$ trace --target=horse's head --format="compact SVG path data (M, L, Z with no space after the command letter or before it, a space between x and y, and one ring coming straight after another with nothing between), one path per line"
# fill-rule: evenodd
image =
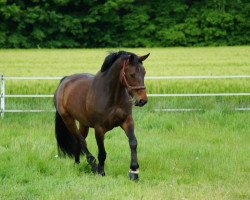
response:
M127 89L130 95L134 98L135 98L135 105L140 107L145 105L146 104L148 100L146 92L146 88L144 84L144 79L146 72L142 62L149 56L149 54L142 56L137 56L133 54L127 56L124 60L120 74L120 79L122 83Z

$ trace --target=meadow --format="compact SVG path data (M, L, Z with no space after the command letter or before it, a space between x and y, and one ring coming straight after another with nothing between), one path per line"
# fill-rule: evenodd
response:
M138 142L138 156L140 167L140 182L135 182L128 180L127 175L129 169L130 153L127 138L121 129L117 128L106 134L105 141L107 154L106 167L106 177L102 177L92 174L83 155L80 165L75 165L71 158L56 158L57 150L54 135L54 113L5 113L4 119L0 119L0 199L7 199L250 199L250 166L249 159L250 125L249 121L250 111L233 111L237 107L250 107L250 96L240 97L151 97L148 104L142 108L134 108L135 129ZM250 75L250 47L212 47L208 48L181 48L125 49L141 55L150 52L150 57L144 62L147 72L146 76L211 75ZM99 69L105 57L109 51L114 51L118 49L73 49L63 50L33 49L31 50L0 50L0 74L7 76L63 76L75 73L88 72L95 74ZM209 93L250 92L250 79L244 79L166 80L146 80L146 84L148 93ZM6 94L53 94L59 80L46 81L26 80L6 80ZM6 103L6 109L53 109L53 104L51 98L7 98ZM198 112L154 112L159 108L197 108L203 110ZM91 152L96 156L97 149L92 129L87 140Z

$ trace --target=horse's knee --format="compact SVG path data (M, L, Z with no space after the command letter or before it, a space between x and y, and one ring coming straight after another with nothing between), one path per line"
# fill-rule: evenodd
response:
M131 149L134 150L136 150L137 146L137 140L135 139L131 140L129 140L129 144Z

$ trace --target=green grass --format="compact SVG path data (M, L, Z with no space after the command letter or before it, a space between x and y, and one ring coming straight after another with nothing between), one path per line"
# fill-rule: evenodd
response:
M138 141L138 156L140 167L140 181L136 183L128 180L127 173L129 169L130 153L128 142L124 133L118 128L106 134L105 141L107 156L105 171L107 177L101 177L91 174L90 168L83 156L80 165L75 165L71 158L55 158L57 151L54 135L54 113L6 113L4 119L0 119L0 199L198 199L249 199L250 176L249 147L250 135L249 112L234 112L231 108L240 107L250 107L250 97L181 97L150 98L148 104L142 108L134 108L134 116L136 127L136 134ZM129 49L140 54L151 52L151 56L144 64L147 69L147 76L160 75L231 75L250 74L250 47L223 47L219 48L177 48L155 49ZM78 50L0 50L0 71L7 76L62 76L74 73L85 72L97 73L108 50L104 49ZM226 80L172 80L155 82L149 79L146 83L149 93L183 93L226 92L250 92L250 79L242 79ZM6 85L6 94L53 94L58 81L15 81L7 80ZM54 108L51 99L14 99L8 98L6 102L6 109L49 109ZM204 108L205 112L175 113L153 112L157 108ZM91 152L96 156L97 148L92 129L87 140Z
M249 133L250 127L248 121L250 113L222 113L216 112L194 113L156 113L145 110L136 109L134 114L136 123L136 134L139 142L138 151L140 166L140 180L138 184L128 180L127 175L129 167L130 154L127 139L120 129L115 129L106 135L105 143L107 152L106 169L106 177L100 177L91 174L84 157L80 165L76 167L70 158L54 158L57 153L53 130L53 114L6 114L5 119L0 121L1 125L0 162L0 189L1 199L137 199L249 199ZM88 144L91 151L96 155L97 151L92 130L88 138Z

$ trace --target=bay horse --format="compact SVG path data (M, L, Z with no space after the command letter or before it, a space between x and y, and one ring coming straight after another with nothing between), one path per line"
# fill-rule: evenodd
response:
M124 130L128 138L131 151L131 160L129 174L129 178L134 180L138 179L139 167L137 159L137 140L134 131L134 123L132 115L132 105L134 101L136 106L144 106L148 101L146 92L146 88L144 84L145 69L142 63L149 55L139 56L134 53L123 51L110 53L105 59L100 70L95 76L87 73L77 74L64 77L61 81L55 92L54 99L54 104L56 109L55 124L55 133L59 152L75 158L75 163L80 163L80 156L82 153L86 155L87 161L90 165L93 172L105 176L104 165L106 157L106 153L104 143L104 136L107 131L119 126ZM89 128L94 128L96 141L98 146L98 164L96 164L96 159L89 151L85 140L88 135ZM77 120L79 125L76 124Z

